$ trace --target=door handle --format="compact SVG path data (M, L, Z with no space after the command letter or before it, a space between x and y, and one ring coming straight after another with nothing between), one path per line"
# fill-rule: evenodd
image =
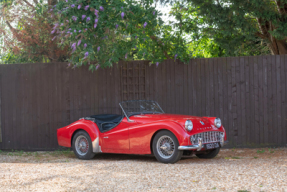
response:
M109 138L107 135L106 137L102 137L105 138Z

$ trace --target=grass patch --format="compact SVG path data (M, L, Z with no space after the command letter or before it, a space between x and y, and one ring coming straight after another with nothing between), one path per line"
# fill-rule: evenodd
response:
M271 151L271 148L267 149L269 150L269 153L274 153L276 151Z
M247 190L239 190L236 192L250 192Z
M235 157L230 157L233 159L242 159L240 157L234 156Z
M258 157L254 157L254 159L258 159Z
M257 150L257 153L260 154L264 153L265 152L264 148L263 150Z
M216 190L216 187L213 187L212 190Z

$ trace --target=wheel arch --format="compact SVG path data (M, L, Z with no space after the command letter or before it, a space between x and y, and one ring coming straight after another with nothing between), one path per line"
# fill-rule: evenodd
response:
M72 144L74 137L75 136L77 132L82 131L86 132L89 136L90 136L88 132L85 130L81 128L77 129L72 133L72 134L70 143L72 147Z
M155 132L152 136L150 142L150 149L153 156L153 152L152 147L154 138L158 132L159 133L161 131L168 131L172 133L177 139L178 140L177 136L170 130L165 128L161 128Z

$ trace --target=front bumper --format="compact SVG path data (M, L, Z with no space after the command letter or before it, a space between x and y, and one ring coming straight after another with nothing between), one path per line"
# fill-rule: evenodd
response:
M204 145L202 141L202 138L199 137L198 140L198 144L194 145L184 146L180 146L179 145L178 150L195 150L200 151L203 147ZM221 135L220 138L220 146L223 147L225 143L224 139L224 135Z

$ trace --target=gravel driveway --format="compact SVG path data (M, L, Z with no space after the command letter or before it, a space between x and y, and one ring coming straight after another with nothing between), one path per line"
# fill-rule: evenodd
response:
M0 191L287 191L287 148L280 148L278 149L223 149L215 159L199 159L193 156L188 158L184 158L176 164L162 164L156 161L154 157L146 156L103 154L97 155L93 160L85 161L76 159L72 152L36 152L32 153L14 152L9 153L5 152L0 152Z

